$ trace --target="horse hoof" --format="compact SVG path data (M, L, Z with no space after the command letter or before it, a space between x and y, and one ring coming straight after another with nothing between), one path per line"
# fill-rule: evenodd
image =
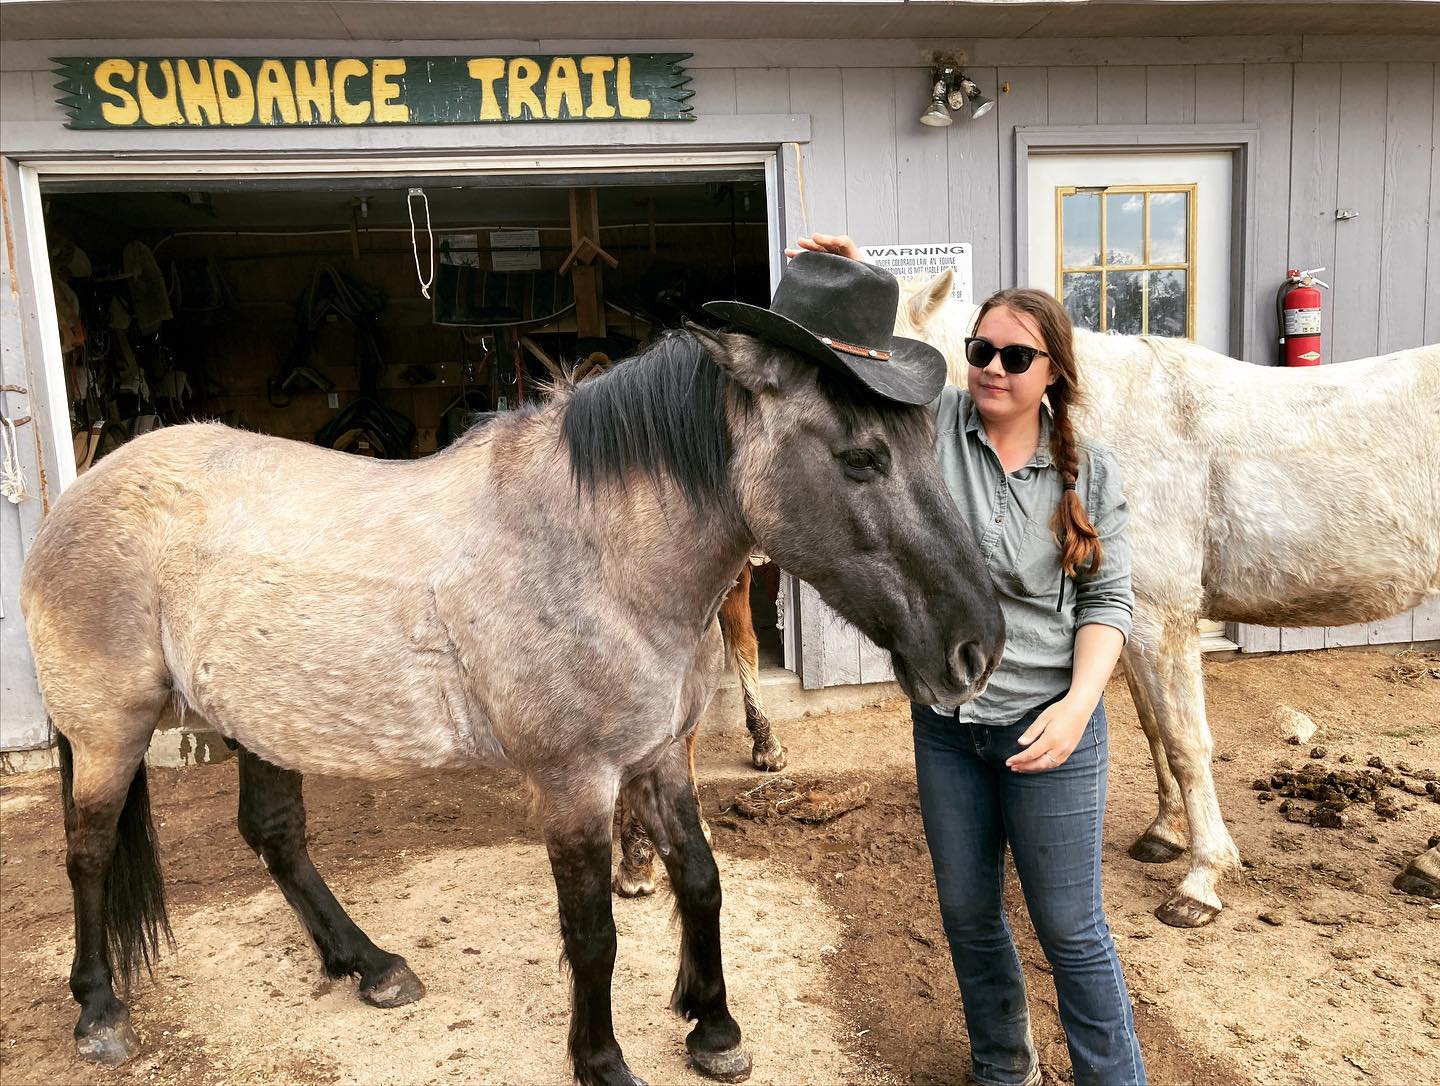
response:
M654 894L656 889L655 880L650 876L635 876L627 873L623 867L615 873L612 884L615 894L623 898L635 898Z
M1219 915L1220 908L1177 893L1155 910L1155 916L1164 923L1172 927L1183 928L1197 928L1209 924Z
M366 1002L378 1008L387 1009L403 1006L421 999L426 993L425 986L402 959L384 972L379 979L359 989L359 995Z
M752 750L752 764L755 769L767 772L777 772L785 768L787 760L786 752L780 744L772 739L769 744L764 746L756 745Z
M76 1038L76 1054L80 1059L109 1067L117 1067L125 1063L140 1050L140 1042L126 1015L114 1024L97 1026L84 1036Z
M1159 864L1173 861L1183 854L1185 848L1173 844L1149 833L1140 836L1130 847L1127 853L1134 859L1143 863Z
M753 1063L749 1054L739 1045L732 1048L716 1052L690 1048L690 1056L695 1069L705 1076L719 1081L735 1083L744 1081L750 1077L753 1067Z
M1422 870L1413 862L1393 880L1393 886L1407 894L1434 899L1440 899L1440 880Z

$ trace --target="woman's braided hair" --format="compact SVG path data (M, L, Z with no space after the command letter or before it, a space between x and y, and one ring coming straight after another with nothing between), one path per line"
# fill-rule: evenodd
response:
M1053 422L1051 445L1052 460L1060 472L1065 485L1051 525L1061 549L1061 565L1067 575L1073 576L1079 571L1093 575L1103 562L1103 547L1075 488L1080 456L1070 412L1081 399L1073 329L1069 314L1051 294L1037 289L1010 288L992 294L979 308L976 324L992 309L1003 308L1032 318L1038 326L1054 380L1047 390Z

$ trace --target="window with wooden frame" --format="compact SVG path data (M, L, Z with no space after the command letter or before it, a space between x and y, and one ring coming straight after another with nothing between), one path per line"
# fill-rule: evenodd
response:
M1056 292L1077 326L1097 331L1193 338L1195 317L1195 185L1124 185L1097 187L1060 187L1056 189Z

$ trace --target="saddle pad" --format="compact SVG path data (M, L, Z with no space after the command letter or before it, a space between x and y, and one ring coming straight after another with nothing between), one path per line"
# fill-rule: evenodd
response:
M437 266L434 293L434 320L436 324L484 328L548 323L574 307L573 283L569 275L562 276L554 269L500 272L468 266L441 263Z

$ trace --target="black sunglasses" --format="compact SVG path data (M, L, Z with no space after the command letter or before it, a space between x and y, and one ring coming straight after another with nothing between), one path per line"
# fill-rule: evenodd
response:
M998 349L992 342L982 337L967 337L965 341L965 352L970 365L981 368L987 366L995 356L999 355L1003 369L1008 373L1017 375L1026 372L1037 357L1049 357L1047 353L1031 346L1012 344Z

